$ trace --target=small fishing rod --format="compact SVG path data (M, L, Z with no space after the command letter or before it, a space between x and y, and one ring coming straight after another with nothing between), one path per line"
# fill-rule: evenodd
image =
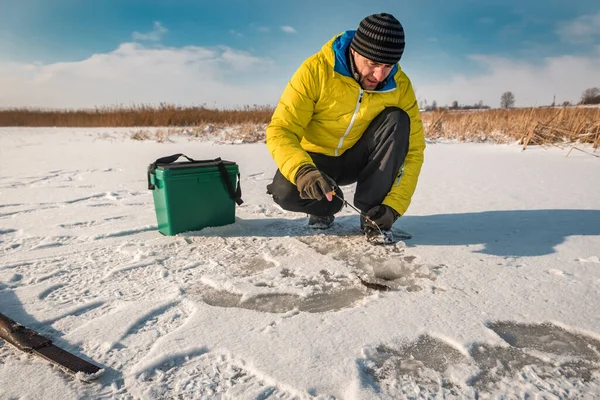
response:
M335 190L332 190L332 194L337 198L343 202L343 204L351 208L364 218L365 221L377 229L382 237L384 238L386 237L377 224L361 211L356 207L351 204L346 200L337 194Z

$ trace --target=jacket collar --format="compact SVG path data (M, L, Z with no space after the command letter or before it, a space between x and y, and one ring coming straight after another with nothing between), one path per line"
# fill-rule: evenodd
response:
M354 79L352 75L346 54L348 54L350 44L356 32L355 30L348 30L333 39L332 48L334 55L334 71L343 75ZM381 92L393 90L397 86L394 77L398 70L398 64L395 64L392 69L383 87L373 90L376 92Z

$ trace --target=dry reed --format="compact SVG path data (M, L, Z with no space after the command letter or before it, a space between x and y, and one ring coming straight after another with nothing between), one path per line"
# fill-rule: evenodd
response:
M545 145L557 143L590 143L595 150L600 144L600 108L570 107L566 108L533 108L474 111L443 111L423 113L423 120L427 137L431 139L455 139L461 141L474 141L502 143L517 141L525 148L529 145Z

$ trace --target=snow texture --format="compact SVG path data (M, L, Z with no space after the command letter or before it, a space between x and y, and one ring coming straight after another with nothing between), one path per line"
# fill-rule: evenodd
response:
M277 170L264 144L227 144L176 136L163 143L130 140L130 129L2 128L0 134L0 312L52 339L55 344L104 368L104 374L89 384L73 378L50 364L0 341L0 398L59 399L103 398L130 399L296 399L557 398L590 399L600 397L600 161L588 154L555 148L529 148L524 152L516 145L429 143L419 185L408 213L394 227L413 236L392 246L371 246L358 232L359 219L353 210L344 208L329 231L308 229L306 216L281 210L264 189ZM158 158L180 152L197 159L223 158L240 164L244 204L236 209L236 223L168 237L158 233L152 195L146 186L146 166ZM345 197L351 200L354 187L344 187Z

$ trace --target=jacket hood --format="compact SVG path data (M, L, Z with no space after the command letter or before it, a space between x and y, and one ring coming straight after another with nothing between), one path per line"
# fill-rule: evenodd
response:
M323 50L327 59L333 67L334 71L344 76L352 78L348 64L346 55L351 42L356 32L355 30L348 30L334 37L323 46ZM395 64L392 69L387 79L385 85L381 88L374 91L379 92L392 90L397 87L394 77L399 69L398 64Z

